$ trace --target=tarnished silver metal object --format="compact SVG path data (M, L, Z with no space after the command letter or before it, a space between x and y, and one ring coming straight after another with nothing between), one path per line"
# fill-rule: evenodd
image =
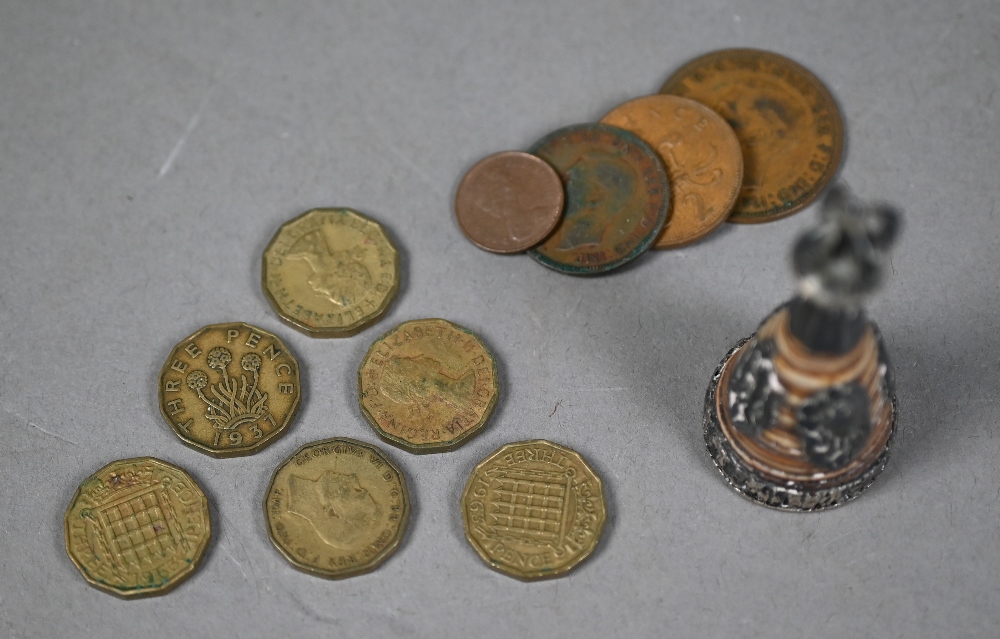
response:
M727 354L713 375L706 398L704 424L707 449L725 479L738 492L763 505L786 510L818 510L839 505L859 495L883 469L895 429L896 403L889 362L877 326L866 317L861 302L880 284L888 251L900 231L900 215L888 206L862 203L839 184L825 196L819 224L800 238L792 251L793 265L798 278L798 294L766 317L754 335L741 341Z

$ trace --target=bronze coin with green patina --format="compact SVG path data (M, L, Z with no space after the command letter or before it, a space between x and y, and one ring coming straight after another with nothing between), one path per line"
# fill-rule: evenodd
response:
M665 223L669 214L670 192L669 181L663 164L656 152L634 134L613 126L597 124L583 124L560 129L542 139L530 151L550 163L560 175L566 188L566 203L563 218L548 239L528 254L544 265L560 272L577 275L593 275L613 270L635 259L651 246Z

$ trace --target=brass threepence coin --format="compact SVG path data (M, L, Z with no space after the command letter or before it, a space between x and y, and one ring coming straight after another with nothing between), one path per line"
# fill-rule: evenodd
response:
M129 599L164 594L179 585L197 569L211 536L208 499L196 483L183 469L149 456L112 462L96 472L80 485L65 514L65 541L67 553L88 583L110 594Z
M334 579L372 571L396 550L407 526L410 504L405 480L400 470L377 447L351 439L337 438L318 441L302 446L275 470L264 500L264 512L271 541L292 565L303 571L317 576Z
M359 398L362 412L381 438L414 453L447 451L459 446L482 429L494 409L498 395L498 373L494 356L477 335L465 328L442 319L424 319L404 322L375 341L362 361L358 374Z
M281 318L289 324L314 337L344 337L353 335L378 320L394 300L399 288L400 264L398 252L381 225L350 208L312 210L284 224L275 235L264 252L262 279L265 294Z
M655 95L635 99L618 106L604 117L601 122L631 131L656 150L664 162L670 180L672 212L667 223L652 248L660 249L681 247L701 239L726 220L736 202L743 180L743 159L739 141L732 129L721 116L700 103L673 95Z
M285 432L299 405L301 394L298 363L286 345L275 335L248 324L236 322L206 326L177 344L161 370L159 381L159 402L161 413L181 440L195 449L216 457L228 457L252 454L270 444Z
M746 223L772 221L799 211L813 201L833 178L839 167L844 141L842 116L829 91L811 72L789 59L774 53L751 49L727 49L706 54L684 65L667 80L660 91L696 100L715 110L730 123L741 143L744 159L744 181L740 196L728 221Z
M593 552L600 538L606 518L606 511L601 480L578 453L568 448L543 440L506 444L476 466L463 492L461 506L466 537L476 551L492 568L511 576L527 580L559 576L571 570Z
M455 212L460 228L473 243L485 250L498 253L518 253L533 247L546 238L560 220L564 203L564 189L559 176L550 165L536 156L522 152L506 151L486 157L471 168L461 182L456 193Z
M546 266L567 274L586 275L602 273L623 265L637 257L650 247L666 221L669 211L669 182L662 162L656 152L634 134L616 127L600 124L583 124L560 129L537 142L530 151L551 164L561 176L566 188L566 203L564 216L550 237L528 254Z

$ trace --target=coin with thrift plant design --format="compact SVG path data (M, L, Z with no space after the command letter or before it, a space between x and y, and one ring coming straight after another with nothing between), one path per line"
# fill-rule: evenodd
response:
M286 345L276 336L262 329L243 323L228 323L206 326L183 340L174 347L162 369L159 381L159 402L161 413L184 444L216 457L227 457L251 454L271 443L285 432L298 407L301 394L298 363Z

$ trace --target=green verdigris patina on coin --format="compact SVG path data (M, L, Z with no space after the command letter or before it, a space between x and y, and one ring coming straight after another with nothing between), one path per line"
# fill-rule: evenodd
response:
M548 239L528 253L545 266L567 274L588 275L603 273L619 267L638 257L652 245L667 220L670 201L669 181L662 161L653 149L632 133L610 125L584 124L558 129L535 144L530 151L551 164L559 174L566 188L566 203L563 218Z

